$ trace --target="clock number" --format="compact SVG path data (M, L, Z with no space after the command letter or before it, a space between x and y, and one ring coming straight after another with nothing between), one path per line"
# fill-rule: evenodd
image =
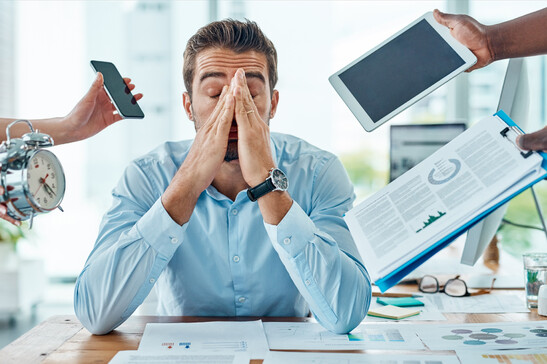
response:
M53 173L51 173L51 178L55 178L55 174Z
M36 158L33 159L33 164L36 164L34 165L38 164L38 159Z
M48 202L47 197L44 197L44 204L47 204Z
M48 163L47 165L47 169L50 170L51 168L51 164Z
M51 187L54 189L56 188L55 183L54 184L53 182Z

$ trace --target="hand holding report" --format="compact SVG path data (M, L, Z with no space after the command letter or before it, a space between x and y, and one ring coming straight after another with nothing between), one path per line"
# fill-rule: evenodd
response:
M507 201L526 188L544 178L547 172L542 166L544 159L539 153L521 151L514 142L519 131L513 121L501 111L495 115L482 120L397 179L348 212L345 217L348 226L371 277L383 292L387 290L410 272L499 205Z

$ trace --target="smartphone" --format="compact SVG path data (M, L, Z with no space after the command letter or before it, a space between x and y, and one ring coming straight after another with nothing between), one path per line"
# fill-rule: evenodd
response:
M114 64L110 62L91 60L90 62L91 66L95 72L101 72L104 79L104 85L108 95L113 102L119 114L125 119L141 119L145 116L133 95L125 83L122 77Z

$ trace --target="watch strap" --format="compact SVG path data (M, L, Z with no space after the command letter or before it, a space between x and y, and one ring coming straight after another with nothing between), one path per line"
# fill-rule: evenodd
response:
M276 188L273 183L270 176L265 181L256 186L252 188L247 189L247 194L250 200L254 202L259 198L270 192L274 191Z

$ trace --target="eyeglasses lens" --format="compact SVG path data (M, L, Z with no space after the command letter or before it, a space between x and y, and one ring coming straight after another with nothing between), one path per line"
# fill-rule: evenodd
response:
M460 279L453 279L448 281L444 288L445 293L451 296L457 297L464 296L466 295L467 289L465 282Z
M424 276L420 282L420 289L422 292L429 293L434 293L438 291L438 283L436 279L434 277L430 276Z

